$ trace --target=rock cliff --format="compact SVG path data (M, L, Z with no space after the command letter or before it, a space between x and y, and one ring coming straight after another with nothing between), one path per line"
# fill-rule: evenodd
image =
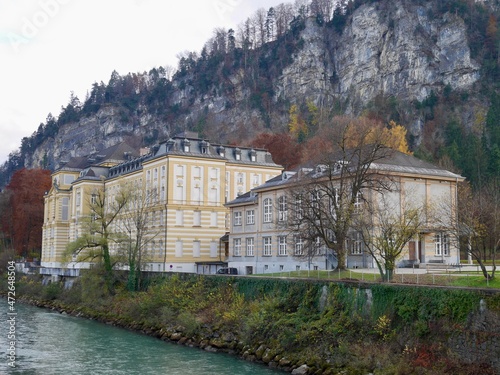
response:
M128 137L145 140L150 143L169 136L173 132L187 127L202 131L210 139L221 142L232 141L231 135L240 134L240 139L247 138L266 128L273 130L281 129L288 121L289 104L312 101L319 107L332 106L335 101L345 103L342 112L355 115L360 114L366 106L378 96L393 97L403 103L425 100L432 92L439 93L447 87L453 90L469 90L480 77L480 65L471 58L466 24L460 16L451 12L436 12L436 1L395 0L374 2L360 6L348 18L342 31L317 22L315 18L306 19L299 34L300 44L277 75L270 78L267 101L259 97L258 105L254 105L255 90L246 78L251 74L242 67L235 69L205 90L196 89L197 74L190 72L182 77L174 76L164 105L181 111L159 115L140 105L131 112L112 105L101 106L97 112L61 126L54 137L46 139L30 153L24 155L26 167L46 166L57 169L60 162L72 156L87 154L93 150L114 144ZM409 107L405 111L405 124L418 142L422 135L423 118ZM269 50L275 47L265 46Z

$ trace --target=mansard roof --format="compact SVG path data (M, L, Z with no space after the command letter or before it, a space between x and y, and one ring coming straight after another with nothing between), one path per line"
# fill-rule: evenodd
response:
M423 175L428 176L448 178L462 180L465 178L457 174L456 174L440 167L412 156L398 151L395 151L387 157L372 163L371 168L381 171L386 171L395 173Z
M368 169L381 173L387 173L399 175L414 175L419 177L452 179L457 180L463 180L463 177L440 167L407 154L387 148L379 150L379 157L374 157ZM333 176L341 174L341 169L345 168L353 170L357 168L360 153L367 155L372 151L369 144L362 150L347 150L346 152L334 154L330 157L327 164L319 164L314 167L308 175L312 178L321 178L329 175ZM370 156L365 159L369 160Z
M253 191L249 191L239 196L236 198L226 203L225 206L236 206L244 204L251 204L256 203L257 199L257 193L256 195Z
M401 175L414 175L419 177L452 179L458 181L464 180L464 177L422 160L410 155L397 151L391 151L375 162L371 163L370 168L379 172L384 172ZM314 178L319 178L327 176L327 171L328 167L325 165L318 165L314 168L300 168L296 171L283 171L281 175L275 177L267 181L261 185L227 203L226 206L233 206L249 202L250 196L255 199L256 193L270 189L276 189L291 183L295 182L302 176L308 176ZM310 163L306 164L310 167Z
M91 153L90 155L81 157L73 157L67 162L62 165L59 170L81 171L92 166L106 166L115 165L134 157L136 157L140 154L137 150L125 142L120 143Z
M219 144L211 144L208 140L201 138L194 132L183 132L163 142L154 150L152 159L159 157L170 155L189 156L225 160L232 163L260 165L266 165L276 167L280 166L273 161L271 154L266 149L247 147Z

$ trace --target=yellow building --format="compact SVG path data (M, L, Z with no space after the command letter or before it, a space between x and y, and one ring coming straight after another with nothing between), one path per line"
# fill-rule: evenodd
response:
M58 275L77 276L80 268L90 268L93 262L74 257L70 260L65 254L67 245L82 235L82 223L90 214L90 204L98 190L105 191L108 202L112 202L124 185L140 187L145 192L154 192L154 197L148 206L148 228L144 251L143 268L152 271L214 273L227 261L226 243L220 240L229 230L228 211L224 204L247 191L280 174L282 167L274 163L271 156L266 150L213 144L199 138L196 133L185 132L166 141L146 152L140 152L123 143L84 158L74 158L53 174L53 186L45 197L45 214L44 218L41 273L48 275ZM119 218L113 225L112 231L123 230ZM118 252L120 244L111 245L111 254Z

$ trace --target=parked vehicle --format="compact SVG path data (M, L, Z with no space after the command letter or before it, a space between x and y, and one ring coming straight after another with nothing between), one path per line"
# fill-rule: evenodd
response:
M224 267L226 268L222 268L217 271L217 274L226 274L237 275L238 273L238 272L237 268L231 267Z

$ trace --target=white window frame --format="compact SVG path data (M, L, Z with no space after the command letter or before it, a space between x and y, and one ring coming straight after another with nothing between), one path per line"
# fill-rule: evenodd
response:
M237 257L241 256L241 238L234 238L233 241L233 256L237 256Z
M354 204L354 210L355 212L359 212L361 209L363 201L361 192L359 191L358 191L355 197Z
M247 210L246 213L246 223L247 225L251 225L255 224L255 210L251 209L253 210Z
M271 223L272 221L272 199L270 198L265 198L263 202L263 208L264 206L263 213L264 217L263 218L264 223Z
M450 248L449 237L447 233L443 232L439 232L435 234L435 256L449 256L450 254Z
M362 255L363 252L362 241L361 233L359 232L355 232L357 233L354 233L351 246L351 254L354 255Z
M254 255L254 247L255 242L253 237L250 237L246 238L246 256L253 257Z
M303 219L304 214L304 210L302 206L302 194L297 194L295 197L295 211L296 219L300 220Z
M304 242L302 237L297 235L295 235L294 238L294 255L297 256L302 256L304 253Z
M272 256L272 237L263 237L263 256Z
M278 236L278 255L281 256L287 256L287 237L285 236Z
M278 197L278 218L279 222L285 222L287 219L288 207L287 202L287 198L285 195Z
M240 211L235 211L233 217L233 226L241 226L242 224L242 212Z

